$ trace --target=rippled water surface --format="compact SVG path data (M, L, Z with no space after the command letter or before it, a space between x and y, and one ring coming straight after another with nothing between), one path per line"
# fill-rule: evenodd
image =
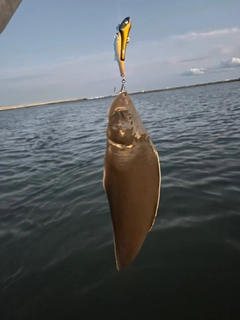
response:
M0 112L0 303L0 319L216 319L240 319L240 115L240 84L233 83L135 95L132 99L145 125L160 156L162 175L161 200L155 225L134 262L121 272L116 271L114 257L111 222L107 199L102 186L103 159L106 143L107 112L113 98L86 101Z

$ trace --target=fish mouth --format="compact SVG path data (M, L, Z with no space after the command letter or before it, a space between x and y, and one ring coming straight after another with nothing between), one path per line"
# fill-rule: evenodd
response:
M129 149L133 148L133 144L127 145L119 143L117 143L113 141L110 139L108 139L109 144L119 149Z

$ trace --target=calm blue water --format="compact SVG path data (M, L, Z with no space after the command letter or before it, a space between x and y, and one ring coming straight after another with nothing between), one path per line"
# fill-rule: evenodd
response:
M0 315L2 319L240 319L240 111L240 82L225 84L137 95L133 95L132 99L159 153L162 172L161 200L155 226L149 234L136 260L125 270L118 272L115 267L111 222L107 199L102 186L103 159L105 152L106 140L107 112L113 98L22 109L0 112Z

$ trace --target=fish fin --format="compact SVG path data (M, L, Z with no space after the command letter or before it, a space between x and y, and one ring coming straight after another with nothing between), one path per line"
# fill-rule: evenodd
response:
M153 221L150 227L148 232L150 232L154 225L156 217L157 217L158 209L159 208L160 196L161 179L161 173L160 162L158 153L154 147L153 148L154 152L157 158L158 167L159 179L159 183L158 196L156 208L155 214L153 218Z
M102 184L103 182L103 188L106 193L105 182L105 178L106 174L105 169L104 167L103 174L103 179Z

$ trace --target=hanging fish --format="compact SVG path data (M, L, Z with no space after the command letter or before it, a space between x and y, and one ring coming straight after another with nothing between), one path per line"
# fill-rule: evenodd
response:
M116 266L118 270L122 269L131 263L135 258L139 252L146 237L153 225L157 214L159 204L161 179L160 164L158 154L142 122L132 101L127 93L121 91L111 105L108 114L107 139L107 145L104 162L103 186L107 195L111 216L113 228ZM121 76L125 78L124 65L127 41L131 25L131 21L128 16L118 27L119 32L116 36L117 59L119 66Z
M113 102L109 110L108 116L107 139L107 148L105 156L103 185L108 198L113 227L116 264L118 270L124 268L134 260L140 250L146 236L153 226L157 213L159 204L161 176L159 159L158 154L129 96L126 92L121 92Z

